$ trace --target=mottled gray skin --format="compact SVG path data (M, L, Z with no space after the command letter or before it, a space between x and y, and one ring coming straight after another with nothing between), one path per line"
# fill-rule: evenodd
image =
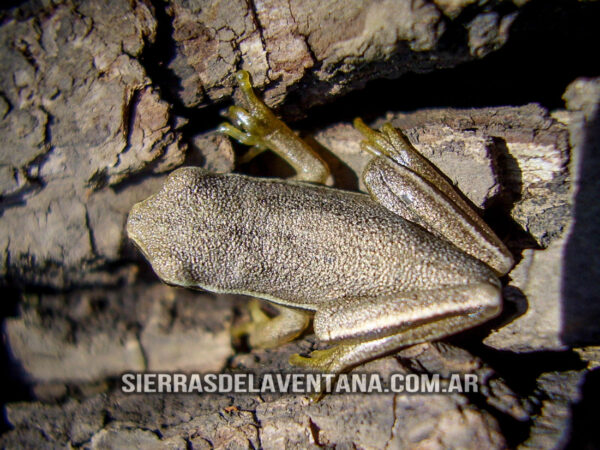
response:
M496 274L505 274L513 264L511 253L431 163L421 156L401 132L387 124L377 133L357 118L354 125L367 138L360 145L375 156L362 175L371 196L328 188L305 182L323 183L329 174L326 164L254 94L248 73L242 71L236 75L243 95L242 106L231 106L225 115L233 122L221 124L218 130L251 147L251 156L268 149L280 154L297 172L296 181L252 178L233 174L212 174L198 168L184 168L172 173L159 193L132 208L127 225L128 234L147 257L159 277L169 284L254 296L276 304L281 314L271 319L254 303L251 307L252 322L234 328L234 335L248 334L251 346L273 347L295 338L308 326L309 312L314 314L314 331L320 340L341 342L328 350L314 351L309 358L293 354L291 364L337 372L408 345L438 339L484 322L501 312L501 286Z
M447 241L435 239L424 229L392 213L366 195L298 182L255 178L232 174L212 174L201 169L188 167L173 172L159 193L134 206L129 216L127 232L150 261L158 275L167 283L201 288L216 292L243 293L274 300L278 303L315 311L321 306L340 298L396 296L409 291L436 289L479 282L497 282L492 271L480 261L466 254Z

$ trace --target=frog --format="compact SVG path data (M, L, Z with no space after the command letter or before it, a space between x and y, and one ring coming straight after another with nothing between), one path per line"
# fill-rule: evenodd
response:
M409 346L441 339L479 325L499 315L502 309L502 276L510 272L514 256L452 183L412 145L404 133L387 123L375 131L357 117L353 125L364 137L359 147L373 156L362 173L368 193L343 190L324 185L331 172L319 154L293 131L255 94L248 71L239 71L235 76L241 95L239 100L222 114L230 121L222 123L217 131L251 147L246 155L254 156L266 150L274 151L295 170L295 175L287 179L258 177L235 173L214 173L199 167L181 167L169 175L160 191L132 207L126 223L127 234L151 265L158 277L167 284L212 292L250 296L250 320L233 328L235 337L247 335L250 347L271 348L293 341L305 331L312 320L315 335L327 348L315 350L306 355L294 354L288 359L293 366L338 374ZM267 301L276 312L268 315L260 304Z

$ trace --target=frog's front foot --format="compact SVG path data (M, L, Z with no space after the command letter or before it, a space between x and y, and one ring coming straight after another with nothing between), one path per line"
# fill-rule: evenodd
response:
M232 328L232 335L235 339L248 334L250 346L254 348L273 348L291 341L300 335L309 324L309 315L303 311L283 307L276 305L275 308L279 311L279 315L273 318L270 317L262 311L259 300L253 299L250 303L249 310L250 308L251 321Z
M223 123L218 127L218 131L233 138L241 143L252 147L242 159L245 163L266 149L272 150L290 164L298 174L294 177L299 180L322 183L328 179L329 171L326 165L310 146L302 140L278 118L273 113L256 95L253 90L248 72L242 70L236 74L236 79L241 91L240 105L231 106L223 115L233 123Z
M231 137L243 144L253 147L250 151L255 155L269 147L267 140L269 134L272 134L277 125L271 112L258 97L254 94L250 81L249 74L244 71L240 71L235 76L244 98L243 107L236 105L229 107L222 115L230 120L233 124L225 122L219 125L218 131Z
M268 315L264 313L260 307L260 302L256 299L252 299L249 303L248 309L250 314L250 321L242 323L232 327L231 334L234 339L239 339L243 336L249 336L250 344L253 347L262 347L251 337L256 335L257 331L266 326L271 319Z
M230 119L235 126L226 122L218 126L218 131L229 136L246 145L259 148L263 150L267 148L267 143L263 140L269 132L268 126L257 118L253 116L244 108L237 106L231 106L222 115Z

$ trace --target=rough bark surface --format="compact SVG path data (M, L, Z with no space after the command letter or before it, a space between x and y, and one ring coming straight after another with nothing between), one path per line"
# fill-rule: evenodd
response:
M337 1L333 0L67 1L28 2L0 14L0 283L16 297L2 326L11 385L27 390L7 395L5 432L0 437L1 447L77 446L87 448L347 448L461 448L550 447L593 443L586 418L598 385L600 303L596 302L600 265L597 254L599 159L599 79L577 79L564 94L566 106L552 111L536 103L490 103L453 107L419 103L410 111L379 109L369 119L375 127L387 121L404 130L413 144L445 174L482 213L517 257L517 265L504 281L505 312L496 321L447 343L422 344L357 368L360 372L428 374L477 373L480 391L475 394L329 395L317 404L295 395L122 394L117 379L125 371L293 373L287 357L325 347L310 335L275 350L249 350L230 338L231 325L247 319L246 299L188 291L161 285L123 233L130 206L156 191L170 170L183 164L199 164L212 171L287 176L290 169L268 154L236 169L234 146L214 131L218 112L212 107L236 95L232 75L241 68L249 71L264 100L288 118L305 117L311 106L333 102L370 81L431 72L490 57L509 40L512 23L522 15L533 21L528 1L418 0ZM330 120L323 124L308 122L303 133L331 167L337 188L365 190L360 176L370 157L359 149L360 135L346 121Z
M138 59L146 42L155 39L156 21L149 6L143 3L114 2L109 9L98 2L84 2L77 5L66 3L35 14L24 20L9 20L0 27L2 114L2 178L0 182L3 213L0 237L2 252L0 272L5 277L26 283L64 287L73 284L113 282L127 274L123 271L111 274L107 270L95 271L105 260L118 260L124 217L132 200L144 198L143 187L118 195L103 186L116 184L141 172L163 172L182 163L185 147L171 125L170 107L159 95Z
M375 78L452 66L484 54L472 45L441 51L440 41L453 16L469 2L443 6L422 2L285 2L274 0L265 2L173 2L165 6L161 28L170 28L157 39L156 9L148 2L76 2L65 1L46 9L26 9L8 14L0 31L2 74L0 80L3 145L0 172L0 190L5 226L0 230L1 276L26 283L63 288L73 285L111 283L131 275L126 268L110 273L105 266L120 260L124 218L131 204L147 196L157 186L147 177L134 178L139 174L163 173L183 163L186 147L177 128L183 124L171 110L141 62L143 52L153 47L167 49L166 69L170 82L161 87L175 96L179 105L198 108L224 99L233 93L232 76L240 67L251 71L255 86L265 87L264 98L271 106L284 102L290 93L297 93L290 105L298 113L319 102L328 101ZM487 39L476 47L494 49L506 40L509 24L519 9L506 15L487 9L480 16L497 18L488 23ZM452 24L474 33L478 18L468 23ZM161 60L147 67L154 74ZM141 186L123 182L142 179Z
M500 47L506 42L510 25L518 13L518 9L484 8L465 22L453 23L450 19L458 16L472 1L441 2L378 0L341 2L333 0L288 1L272 0L244 1L246 0L203 2L173 1L167 11L172 18L174 57L169 67L181 82L174 94L187 106L203 106L232 93L231 76L240 67L252 73L255 85L266 88L264 95L267 104L278 105L294 94L294 113L299 114L306 108L365 85L368 81L383 77L397 77L406 72L422 72L448 67L483 56ZM448 28L459 30L463 44L448 51L442 41Z

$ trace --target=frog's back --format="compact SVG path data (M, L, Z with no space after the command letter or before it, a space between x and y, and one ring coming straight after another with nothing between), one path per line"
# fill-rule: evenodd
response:
M392 213L365 195L313 185L235 175L212 174L197 168L184 168L172 173L160 193L135 206L128 220L128 233L144 252L161 278L168 283L201 287L212 291L245 293L287 304L314 309L319 303L342 297L374 296L460 284L477 277L493 277L492 272L481 262L465 254L449 243L433 236L421 228Z

